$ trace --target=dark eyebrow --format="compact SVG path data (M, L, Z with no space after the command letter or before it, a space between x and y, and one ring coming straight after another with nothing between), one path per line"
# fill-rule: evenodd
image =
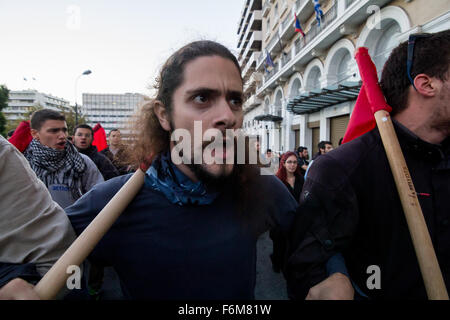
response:
M67 131L67 127L51 127L46 130L51 131L58 131L60 130Z
M186 95L191 96L196 95L194 94L199 94L216 95L214 96L220 95L220 91L218 90L213 89L209 88L197 88L195 89L186 91Z
M222 93L218 90L209 88L197 88L195 89L186 91L186 95L188 96L192 96L196 94L203 94L215 96L218 96ZM227 91L226 95L229 96L242 96L243 94L244 93L240 91L236 91L232 90L234 91Z

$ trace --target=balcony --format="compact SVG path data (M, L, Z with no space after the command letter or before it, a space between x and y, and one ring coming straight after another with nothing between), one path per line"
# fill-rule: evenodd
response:
M353 4L356 0L346 0L345 3L346 4L345 8L347 8Z
M292 50L289 50L288 53L285 53L281 55L281 62L282 68L284 67L291 61L292 57Z
M288 14L282 22L279 30L280 36L282 40L288 40L292 38L294 36L295 32L295 19L293 15L289 14Z
M254 32L261 32L262 22L261 11L253 11L249 16L248 20L249 20L247 24L246 25L245 33L242 34L238 43L238 49L242 42L242 46L240 52L239 59L241 59L244 54L244 51L248 50L248 45L247 40L252 36Z
M259 51L255 52L253 52L250 57L242 72L242 75L245 82L251 75L255 70L257 62L257 58L261 55L261 52Z
M295 6L295 11L297 16L300 20L300 23L307 21L311 16L314 12L314 6L311 0L297 0Z
M30 101L32 102L26 101L21 101L13 100L10 102L8 102L8 106L11 107L30 107L34 105L38 104L38 101Z
M253 109L261 104L262 104L262 100L254 95L253 95L245 102L244 107L244 112L247 112Z
M263 17L266 17L270 11L271 7L271 5L269 1L270 0L265 0L264 5L263 3L262 13Z
M268 51L271 55L273 57L280 53L282 49L282 47L280 39L281 39L277 29L277 31L273 33L272 38L266 47Z
M294 48L285 54L281 55L281 58L275 69L270 72L265 74L263 85L257 87L257 93L259 97L266 88L273 88L277 85L277 81L273 81L273 78L277 79L287 78L294 73L294 66L299 66L305 64L313 58L312 53L313 49L319 49L323 46L327 46L328 43L332 43L337 40L340 37L338 25L334 28L327 28L336 20L337 14L337 5L335 4L325 12L320 27L318 26L316 21L313 22L305 37L300 38L294 43ZM328 33L328 37L337 39L332 41L328 40L325 41L326 34L322 36L323 33ZM277 43L279 43L275 37L270 43L273 47ZM287 27L288 23L283 21ZM329 34L332 30L333 36ZM274 53L270 56L274 57ZM330 32L325 32L327 30Z
M318 24L316 20L311 24L311 27L305 36L305 42L307 43L311 42L314 38L332 22L334 21L337 16L337 6L335 3L324 15L321 24L319 28Z
M248 8L249 6L249 10L254 11L256 10L261 11L262 9L262 0L250 0L249 3Z
M271 79L279 70L279 64L278 62L274 64L275 66L273 69L268 72L265 73L264 78L264 83L265 83Z
M240 55L239 60L240 65L243 66L245 65L251 54L255 51L261 51L262 37L262 32L260 31L255 31L251 33L251 36L244 46L246 48L244 52Z

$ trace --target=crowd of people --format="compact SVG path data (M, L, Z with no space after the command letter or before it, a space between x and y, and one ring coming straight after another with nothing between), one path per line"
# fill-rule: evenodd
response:
M103 268L110 265L116 271L125 297L131 299L223 300L254 299L256 275L256 241L262 233L269 231L274 244L272 259L274 271L282 272L287 281L289 299L390 299L395 298L426 299L426 292L400 201L377 128L335 149L330 141L321 141L318 146L319 152L309 161L308 149L304 147L279 155L268 149L257 164L174 162L171 154L178 143L171 138L172 132L180 128L194 135L194 121L202 121L202 129L237 130L243 126L243 84L239 62L227 48L213 41L195 41L176 51L166 62L159 73L155 98L146 101L135 120L133 139L126 145L122 142L119 129L108 133L109 147L99 152L93 144L93 129L87 125L76 126L70 143L64 116L48 109L36 111L30 119L31 141L22 153L0 136L0 299L40 299L33 287L68 247L130 178L134 169L146 164L144 185L108 232L93 249L84 268L90 274L83 285L86 295L97 295L102 286ZM416 39L415 47L403 42L393 51L383 69L380 85L392 111L394 126L414 183L447 288L450 288L450 230L449 226L450 166L450 30ZM381 271L380 285L368 287L368 267L376 265ZM83 299L84 295L61 290L59 298ZM192 143L191 158L200 147ZM407 60L411 58L412 69L407 71ZM223 153L224 160L232 153L225 149ZM274 174L260 174L264 168Z

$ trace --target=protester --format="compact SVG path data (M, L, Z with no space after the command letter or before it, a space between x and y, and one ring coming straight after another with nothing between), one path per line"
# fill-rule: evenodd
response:
M327 153L333 150L334 149L332 143L329 141L321 141L318 143L318 147L319 151L313 156L312 160L314 160L319 156Z
M129 173L129 166L125 165L124 162L127 153L125 145L122 143L121 134L119 129L112 129L108 135L108 139L109 143L108 147L100 152L107 157L111 161L118 171L120 175Z
M33 113L31 120L31 133L33 138L24 153L25 158L29 161L31 167L38 177L47 187L54 201L64 208L72 204L96 184L104 181L103 177L94 164L86 155L80 154L72 144L66 140L67 134L67 128L64 116L54 110L46 109L42 109Z
M75 239L75 234L65 213L61 207L53 201L46 187L37 177L22 154L12 145L0 136L0 198L0 299L38 298L29 283L34 284L45 274Z
M74 134L73 138L74 144L79 152L89 157L95 164L102 175L105 181L120 175L119 172L109 159L104 155L97 151L97 147L92 145L94 134L93 130L89 125L83 124L77 125L74 130ZM95 264L91 264L89 271L89 293L93 299L100 299L102 290L104 274L104 267Z
M93 129L89 125L83 124L77 125L74 130L74 134L73 138L74 144L79 152L89 157L95 164L102 175L105 181L115 177L119 175L119 172L109 159L103 154L97 151L97 147L92 145L93 137Z
M304 176L309 164L309 162L307 161L309 158L308 148L301 146L297 148L297 155L298 163L300 170L301 174Z
M305 180L306 180L308 173L309 169L314 161L315 160L320 156L325 154L333 150L334 149L332 143L329 141L320 141L318 145L318 147L319 151L314 155L311 161L308 166L304 175Z
M336 151L320 156L311 166L303 191L291 243L294 250L287 267L291 298L326 299L349 299L367 297L371 299L426 299L426 292L402 207L378 129L369 132L340 146ZM409 42L404 42L394 49L383 68L380 84L388 104L392 107L391 115L396 133L408 167L436 253L447 289L450 289L450 230L449 226L450 170L450 30L426 36L412 35ZM340 263L329 263L329 258L341 254ZM329 276L329 268L340 271ZM411 73L406 70L408 63L412 63Z
M149 155L153 155L150 168L146 171L145 185L91 254L90 259L113 266L119 275L125 294L132 299L253 299L256 276L256 238L270 226L278 228L286 239L297 204L288 191L276 177L259 175L259 169L256 165L236 164L237 152L232 163L193 163L185 160L197 151L205 152L205 144L183 153L181 163L175 164L173 158L174 145L178 144L169 137L172 132L183 128L195 142L194 120L202 122L202 132L213 128L220 133L241 128L243 119L243 86L239 64L233 54L220 44L209 41L197 41L189 44L174 53L163 66L158 81L158 91L155 99L145 105L140 116L136 117L136 140L132 146L132 155L138 164L147 160ZM84 229L131 175L125 175L108 181L95 187L72 206L66 210L77 233ZM228 147L217 156L229 160L233 152Z
M270 168L269 171L271 174L275 174L277 171L279 167L279 160L278 156L274 153L273 153L271 149L267 149L265 154L262 156L263 166L264 167Z
M283 183L289 190L296 201L299 202L300 198L301 191L303 186L304 180L297 162L297 155L293 152L286 152L281 158L280 163L280 167L277 172L276 175ZM279 238L279 235L275 233L276 231L271 230L270 236L274 241L273 254L271 255L272 265L275 272L278 272L282 269L285 257L286 249L284 241L279 242L275 241Z
M275 175L284 183L291 193L295 199L299 202L301 190L302 190L304 181L302 174L301 176L300 168L298 165L296 153L292 152L286 152L281 159L281 164L279 169Z

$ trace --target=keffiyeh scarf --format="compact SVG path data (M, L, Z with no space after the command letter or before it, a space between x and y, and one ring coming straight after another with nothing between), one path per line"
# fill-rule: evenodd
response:
M165 152L157 156L153 161L151 166L146 172L145 181L145 185L163 193L170 202L181 206L189 204L204 205L212 203L219 193L217 192L207 192L202 182L193 182L178 169L171 161L169 152Z
M85 170L86 165L80 154L70 142L66 143L64 150L57 150L43 145L38 141L33 139L24 153L25 158L27 159L31 167L41 181L48 187L53 184L62 184L67 185L71 192L74 199L78 199L82 194L82 183L81 178Z

